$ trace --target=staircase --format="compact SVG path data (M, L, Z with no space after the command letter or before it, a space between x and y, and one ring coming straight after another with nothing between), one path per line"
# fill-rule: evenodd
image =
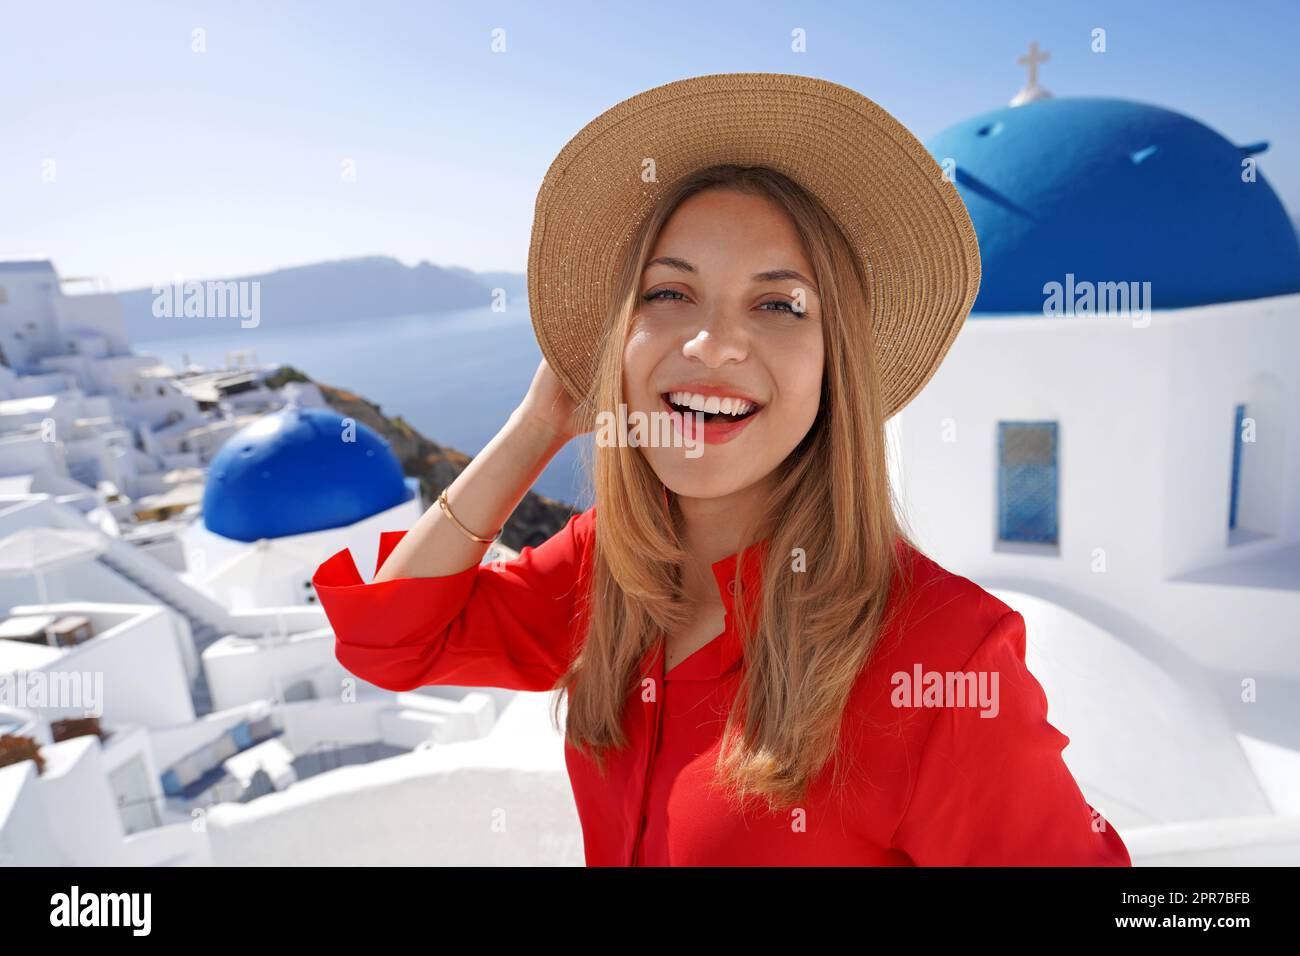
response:
M196 717L212 713L211 695L202 666L201 654L221 636L241 633L238 621L225 607L177 576L172 568L123 539L105 534L106 550L95 559L132 583L162 606L180 615L190 626L194 656L192 662L187 652L185 662L187 670L193 665L196 675L190 684ZM40 507L48 509L50 519L39 524L74 530L86 530L87 520L80 511L65 503L48 500L40 503Z
M108 550L97 559L156 599L158 603L185 618L190 628L197 663L196 676L190 683L195 714L200 717L212 713L212 700L202 663L202 653L218 639L233 631L228 612L218 604L175 577L171 570L124 542L113 540Z
M211 713L213 709L211 694L202 665L202 652L223 635L210 625L203 623L196 624L195 618L189 618L196 653L199 657L200 664L196 677L191 683L191 691L196 717L202 717Z

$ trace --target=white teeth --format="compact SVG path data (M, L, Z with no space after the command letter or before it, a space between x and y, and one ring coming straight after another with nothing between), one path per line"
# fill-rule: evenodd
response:
M756 406L744 399L732 397L706 396L685 391L675 391L668 394L669 401L674 404L707 413L722 413L730 415L744 415Z

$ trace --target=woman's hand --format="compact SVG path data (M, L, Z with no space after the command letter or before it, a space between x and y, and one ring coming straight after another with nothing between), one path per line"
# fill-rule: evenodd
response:
M582 412L575 401L571 398L547 361L543 358L535 374L527 394L517 409L516 414L525 420L539 426L566 441L591 430L593 425Z
M467 537L456 522L478 537L487 537L504 526L526 493L560 449L582 429L574 404L547 363L543 361L523 402L515 408L502 428L446 489L448 507L457 522L445 515L440 504L433 504L393 548L371 583L414 577L440 578L459 573L481 562L487 544Z

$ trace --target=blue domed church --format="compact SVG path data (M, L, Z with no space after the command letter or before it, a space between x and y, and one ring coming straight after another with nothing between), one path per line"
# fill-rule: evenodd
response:
M208 469L202 504L202 520L187 527L184 537L187 565L210 594L228 609L246 611L318 603L310 578L322 559L346 547L354 550L363 574L371 575L381 532L409 529L424 511L417 479L407 477L387 440L366 425L329 409L315 385L286 384L290 399L282 408L260 416L233 434L215 454Z
M1298 675L1295 635L1300 611L1300 251L1291 218L1265 177L1266 142L1235 143L1183 110L1121 99L1052 96L1031 79L1010 104L958 122L929 140L927 147L966 203L978 236L983 269L976 306L932 380L890 423L894 484L915 540L938 563L991 589L1026 618L1029 660L1064 721L1125 749L1121 757L1074 748L1071 769L1106 795L1105 815L1124 827L1124 807L1163 806L1161 821L1267 812L1255 794L1229 783L1203 805L1204 749L1176 741L1169 716L1192 686L1222 688L1223 698L1199 697L1197 707L1234 733L1260 734L1258 710L1241 706L1243 678L1252 673ZM1300 761L1300 735L1293 720L1285 733L1263 734ZM1219 753L1239 746L1229 733ZM1116 764L1148 771L1116 774ZM1044 58L1031 47L1030 70Z
M236 540L248 542L350 526L411 499L413 494L387 441L371 429L326 408L304 408L293 402L275 413L265 415L232 436L211 461L203 501L204 524L210 531Z
M1072 275L1075 283L1149 281L1154 308L1169 309L1282 295L1300 291L1300 245L1287 211L1258 168L1255 157L1267 150L1267 142L1237 145L1204 124L1175 110L1133 101L1095 97L1055 98L1036 84L1036 76L1013 104L957 123L930 139L926 146L954 182L972 217L981 245L982 279L975 314L1042 313L1045 285Z

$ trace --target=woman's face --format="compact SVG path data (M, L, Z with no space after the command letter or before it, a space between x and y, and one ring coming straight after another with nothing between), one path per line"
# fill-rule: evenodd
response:
M820 303L811 268L793 224L781 208L769 199L721 188L696 193L680 204L664 225L640 282L638 301L624 352L624 387L629 423L638 412L668 426L648 430L653 440L638 442L641 451L662 482L678 496L714 499L748 487L769 475L805 437L818 412L823 369L823 341ZM695 427L695 407L707 410L702 435ZM662 441L664 430L673 441Z

